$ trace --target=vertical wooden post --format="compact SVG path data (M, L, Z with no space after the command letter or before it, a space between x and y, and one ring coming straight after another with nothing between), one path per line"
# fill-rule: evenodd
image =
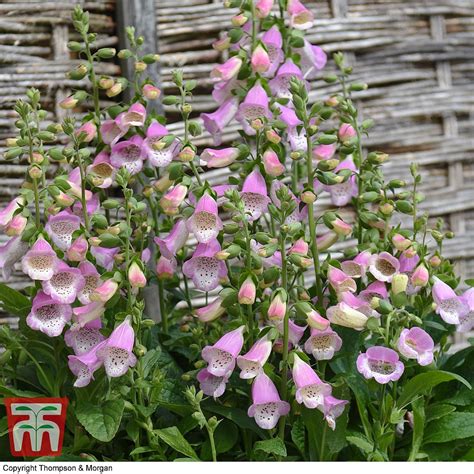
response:
M152 0L117 0L117 25L119 40L119 45L121 49L128 47L128 44L125 29L128 26L134 26L137 34L144 37L144 43L142 48L143 54L153 54L158 52L158 34L156 20L156 15L155 2ZM132 60L121 60L122 74L129 80L133 77L134 69L134 65ZM156 84L160 84L159 65L156 63L148 66L146 73ZM156 109L159 108L157 101L152 101L151 106Z
M119 47L122 49L129 47L125 28L128 26L134 26L137 35L144 37L144 41L141 51L145 54L154 54L158 52L158 34L157 30L155 4L154 0L117 0L117 26L119 41ZM145 304L145 308L146 316L160 322L161 318L157 284L147 286L144 290ZM134 74L134 65L133 60L121 60L122 75L129 80L133 80ZM160 81L159 72L159 65L156 63L147 67L146 74L155 84L159 85ZM160 102L151 100L148 104L148 111L162 112ZM129 100L133 97L130 87L125 92L125 99ZM153 254L150 260L150 269L152 268L154 260L154 248L150 248ZM135 191L140 192L138 186Z

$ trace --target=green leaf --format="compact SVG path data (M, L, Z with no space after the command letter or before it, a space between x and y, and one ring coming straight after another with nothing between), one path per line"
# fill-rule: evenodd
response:
M78 404L76 411L76 416L78 420L91 435L98 440L104 442L108 442L113 439L119 428L122 418L125 402L122 400L108 400L99 405L95 405L91 403L85 402Z
M188 442L183 436L176 426L171 427L157 430L154 430L154 432L159 438L176 451L197 461L199 461L198 457L194 450Z
M404 389L397 402L397 405L401 408L405 406L417 397L424 394L437 385L444 382L457 381L461 382L469 388L471 388L470 384L462 377L456 374L439 370L435 370L419 374L407 382Z
M260 451L278 456L285 457L287 456L287 452L286 447L283 441L279 438L266 439L268 440L257 441L254 445L254 451Z
M455 406L447 404L437 404L426 407L426 423L443 417L456 410Z
M236 424L243 429L247 429L251 430L257 434L262 440L266 437L264 432L257 426L253 419L249 418L247 414L244 410L237 408L218 405L214 402L209 400L202 404L203 409L210 412L220 415L232 421Z
M4 284L0 283L0 308L7 313L15 316L22 317L26 317L31 309L31 304L30 299L18 291L13 289L9 287Z
M371 453L374 449L373 443L367 440L362 434L358 433L351 433L351 435L346 437L347 441L352 445L356 447L362 451L365 454Z
M291 431L291 438L293 442L304 458L305 456L305 439L306 435L305 433L305 429L302 417L298 417L293 423Z
M466 438L474 436L474 413L466 412L454 412L430 423L426 429L424 444L433 443L443 443L454 440Z
M413 429L412 446L410 454L409 460L412 461L416 460L419 450L423 442L424 430L425 424L425 420L424 399L418 399L412 403L413 413L413 423L414 421Z

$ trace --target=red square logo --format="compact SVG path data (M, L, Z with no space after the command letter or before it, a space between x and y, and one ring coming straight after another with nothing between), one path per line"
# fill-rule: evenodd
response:
M4 402L6 407L9 432L10 448L11 454L16 457L60 456L62 449L66 415L68 403L68 398L5 398Z

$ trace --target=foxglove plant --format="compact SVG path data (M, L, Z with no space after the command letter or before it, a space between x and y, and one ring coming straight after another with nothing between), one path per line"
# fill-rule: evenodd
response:
M442 438L434 421L450 417L455 409L435 387L443 381L464 400L469 382L460 375L471 351L451 357L449 335L455 330L463 332L473 329L474 300L472 289L460 294L451 263L442 257L443 240L453 235L438 222L431 229L426 215L419 215L421 177L415 164L410 167L413 185L397 179L385 182L381 165L389 158L385 153L364 148L363 139L374 123L360 118L353 96L368 86L354 80L341 52L334 55L335 74L321 75L328 59L322 49L303 38L315 15L298 0L231 0L225 5L238 9L228 34L212 45L229 58L211 71L216 110L196 118L191 102L196 81L186 80L182 71L173 72L174 93L161 101L181 116L184 132L174 135L152 105L161 93L145 72L159 57L140 53L144 39L128 28L129 49L97 48L87 14L76 7L72 20L81 40L67 45L81 62L69 78L88 81L88 90L79 89L59 104L68 112L91 103L93 108L79 120L70 114L62 123L43 126L39 92L31 89L16 106L18 136L9 140L5 158L27 160L28 172L18 197L0 211L0 227L10 238L0 250L0 267L8 279L16 263L32 282L24 294L1 285L0 300L7 310L20 316L20 332L1 328L2 393L32 392L47 395L67 395L72 399L77 426L68 432L69 454L94 453L104 458L164 460L181 456L216 460L225 453L213 437L231 437L241 459L296 457L306 460L412 460L438 456L429 444ZM97 75L98 62L116 57L134 62L134 80ZM331 86L332 94L310 104L310 79L319 77ZM101 107L100 93L112 99L128 88L133 100ZM97 432L97 415L113 420L114 434ZM223 144L228 125L235 120L240 126L238 140ZM202 134L201 122L214 142L206 148L197 147L194 138ZM203 171L227 167L231 176L207 180ZM182 434L195 442L208 432L199 456ZM65 146L50 146L59 137ZM460 457L470 449L460 444Z

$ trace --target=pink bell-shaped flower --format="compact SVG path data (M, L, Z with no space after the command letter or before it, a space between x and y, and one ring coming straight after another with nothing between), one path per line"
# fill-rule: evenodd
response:
M101 320L95 320L80 328L76 327L70 329L65 333L64 338L66 345L72 348L75 355L80 356L87 353L106 338L99 332L102 326Z
M33 300L31 311L27 317L26 322L29 327L34 330L38 330L50 337L55 337L61 334L66 324L71 320L72 314L71 305L58 303L42 291L40 291Z
M80 270L80 269L68 266L65 262L60 261L57 266L53 275L49 280L42 281L43 291L52 298L55 302L65 304L72 304L75 300L79 292L81 292L85 285L85 281Z
M60 262L50 244L40 235L32 247L24 256L22 260L22 268L24 273L28 275L31 279L36 280L45 281L51 279Z
M435 312L440 315L443 320L449 324L459 324L461 319L469 313L469 307L465 300L457 295L451 287L436 277L434 277L434 284L432 288L432 297L437 306Z
M207 148L202 151L200 158L205 164L208 168L219 168L226 167L233 163L239 156L239 152L238 148L230 147L229 148L217 149L213 149Z
M369 348L366 352L359 355L357 359L357 370L367 379L374 378L377 383L385 384L391 381L397 381L402 375L404 371L404 364L399 360L399 356L394 350L381 346L374 346Z
M245 327L243 325L238 328L225 334L212 346L206 346L202 351L202 358L209 364L207 368L208 372L219 377L230 376L235 367L237 357L242 349L243 343L244 343L243 334Z
M143 140L139 135L135 135L127 140L119 142L111 147L110 163L117 169L124 167L128 170L131 175L135 175L141 171L143 167L143 162L146 157L146 153L143 146Z
M421 366L429 365L433 360L434 341L428 333L419 327L414 327L410 329L403 329L400 334L397 344L398 351L404 356L409 359L416 359Z
M317 360L329 360L333 358L335 353L342 347L342 340L336 332L331 328L329 327L324 330L312 329L310 337L307 340L304 346L305 352L312 355Z
M393 276L399 272L400 267L400 263L397 258L391 255L387 252L382 252L379 254L372 255L369 268L370 273L379 281L384 282L391 282Z
M13 268L16 263L19 262L28 250L28 244L22 241L20 236L16 237L13 237L4 244L0 246L0 267L2 270L2 275L4 280L7 281L10 279Z
M215 257L216 253L220 251L221 247L218 241L215 239L205 243L198 244L192 258L186 261L183 265L183 273L189 278L191 278L196 288L200 290L208 292L213 290L219 285L219 281L227 276L227 269L225 263Z
M206 113L200 114L206 129L212 136L216 145L219 145L222 141L222 133L224 129L236 115L238 108L238 98L232 97L222 103L216 111L212 113Z
M271 354L272 342L265 337L257 341L246 354L237 357L237 366L241 369L240 378L245 379L251 379L263 372L263 367Z
M264 373L260 373L255 379L252 386L252 397L253 403L248 410L248 416L254 418L258 426L263 429L273 429L277 424L281 416L286 416L290 410L290 405L286 401L282 401L275 386L269 377Z
M303 404L310 409L316 408L322 405L324 401L324 397L330 395L332 391L331 386L321 380L311 366L300 359L298 355L294 353L294 360L292 372L292 377L297 389L296 394L296 400L299 404Z
M239 56L234 56L229 58L225 63L215 66L211 72L210 76L214 79L221 81L228 81L236 77L239 72L242 65L242 60Z
M60 249L64 251L68 250L72 243L72 236L74 232L80 228L80 223L81 221L79 217L67 211L62 211L55 215L50 215L44 229L55 245Z
M283 43L282 36L277 26L275 25L268 30L263 34L262 39L262 43L264 44L270 60L270 68L266 71L265 75L271 77L275 73L278 68L280 64L284 59L284 55L282 47Z
M153 121L148 128L146 133L146 137L143 143L143 148L151 166L162 168L169 165L178 152L179 144L178 140L174 140L169 146L165 146L165 143L161 142L161 139L165 136L169 134L167 128L156 121Z
M93 184L97 187L102 189L106 189L110 187L113 183L117 170L113 167L110 161L110 155L103 151L96 156L93 161L92 164L87 167L87 172Z
M194 314L200 321L204 323L213 321L221 316L225 313L225 309L222 305L222 297L218 297L209 304L203 307L194 310Z
M211 373L206 369L202 369L197 375L197 379L200 384L200 388L205 395L215 398L222 396L225 391L229 376L216 376Z
M324 399L323 405L317 408L322 412L329 427L334 431L336 427L336 419L341 416L344 411L345 407L350 401L345 400L341 400L336 398L331 395L327 395Z
M177 252L184 246L188 238L189 234L186 223L185 219L180 219L175 223L168 236L164 238L155 237L154 241L158 246L160 250L161 255L168 259L175 257Z
M223 227L222 222L218 214L218 207L216 201L207 193L205 193L198 202L192 216L188 219L187 224L188 230L194 234L198 242L203 243L207 243L216 238L219 232Z
M81 388L87 386L94 378L92 374L101 367L102 361L98 359L97 354L105 345L107 341L102 341L91 349L89 352L81 355L72 355L68 356L68 365L70 370L77 378L74 384L74 387Z
M245 213L249 215L248 220L252 222L258 219L267 209L270 200L268 196L267 187L265 181L257 167L246 177L242 187L241 196L244 206Z
M120 325L116 327L108 339L104 341L104 345L97 351L97 357L104 365L106 373L109 377L119 377L123 375L128 371L129 367L134 367L137 361L136 356L132 353L135 335L130 323L130 315Z

